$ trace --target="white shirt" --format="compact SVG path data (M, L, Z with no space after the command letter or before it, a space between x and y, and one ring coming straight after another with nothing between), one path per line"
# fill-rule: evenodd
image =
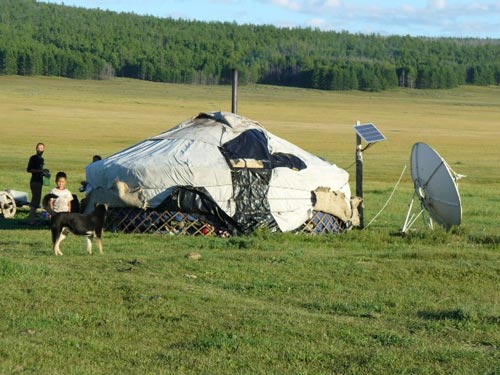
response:
M74 199L71 193L68 189L64 189L62 190L57 188L53 188L50 193L58 196L58 198L54 200L54 211L57 212L68 212L70 211L69 207L70 202Z

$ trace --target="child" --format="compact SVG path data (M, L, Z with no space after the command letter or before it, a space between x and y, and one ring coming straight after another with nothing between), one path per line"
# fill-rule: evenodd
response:
M70 191L66 187L67 181L67 177L65 172L58 172L55 179L57 187L52 189L50 193L58 196L58 199L50 199L50 205L55 212L71 212L71 201L73 200L73 196Z

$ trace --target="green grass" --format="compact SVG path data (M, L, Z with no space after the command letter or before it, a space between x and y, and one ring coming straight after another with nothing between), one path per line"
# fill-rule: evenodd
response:
M261 231L251 236L225 239L218 238L104 233L104 255L87 255L84 239L70 235L62 245L63 257L55 257L50 249L50 232L45 228L30 229L22 224L28 214L24 208L13 219L0 221L0 374L72 374L500 374L500 253L498 181L497 175L500 98L499 88L463 88L447 91L395 91L380 93L333 93L261 86L242 86L238 112L259 121L271 131L345 167L353 162L355 120L373 121L389 138L365 153L365 190L367 222L377 213L393 189L415 141L424 141L434 146L458 172L469 176L459 182L464 208L464 225L447 233L438 228L431 232L418 221L416 229L403 238L399 233L411 195L411 183L408 172L387 208L367 230L349 232L344 235L310 237ZM28 175L23 168L39 139L47 144L46 160L52 170L67 170L71 189L75 191L94 152L105 156L168 128L199 112L230 108L230 88L156 84L126 80L96 82L46 78L0 77L1 146L0 151L0 189L27 190ZM184 255L194 250L203 255L200 261L187 260Z
M498 248L488 243L479 244L463 233L436 232L404 238L376 230L349 233L344 236L306 237L287 234L258 233L254 236L230 239L143 235L106 234L104 255L87 256L82 238L69 237L63 245L64 257L55 257L47 250L48 234L45 230L8 230L1 243L0 280L2 287L0 338L0 372L9 373L17 368L29 373L74 374L117 373L219 373L388 374L494 374L499 371L500 315L498 300L499 259ZM203 256L202 261L190 261L183 256L189 251L199 251Z

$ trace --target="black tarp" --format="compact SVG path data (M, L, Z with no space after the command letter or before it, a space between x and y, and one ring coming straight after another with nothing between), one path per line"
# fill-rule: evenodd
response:
M233 218L238 224L243 233L248 233L263 225L272 229L277 228L277 224L272 216L267 195L272 174L272 168L283 167L299 170L306 168L305 164L298 156L282 153L270 154L267 138L263 132L257 129L252 129L241 133L239 136L224 144L220 150L225 157L231 170L233 190L233 198L236 205L236 211ZM230 161L239 159L256 161L259 163L249 163L245 162L236 167Z
M212 197L205 188L201 187L183 186L177 186L171 194L155 209L159 211L166 210L203 215L204 219L220 229L228 230L233 234L237 234L237 231L242 232L237 223L219 207Z
M171 195L161 204L162 208L190 213L202 214L209 221L218 227L226 228L232 232L236 232L247 234L259 227L266 227L272 230L279 228L272 215L267 195L273 168L283 167L295 170L302 170L308 166L298 157L292 154L280 153L270 154L267 139L263 131L252 129L241 133L239 136L224 144L219 149L225 158L231 171L233 194L232 198L235 204L235 214L230 218L217 204L204 187L178 186ZM236 165L230 161L244 160Z

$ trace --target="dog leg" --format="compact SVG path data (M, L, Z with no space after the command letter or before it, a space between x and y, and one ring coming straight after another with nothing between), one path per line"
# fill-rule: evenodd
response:
M96 236L95 239L99 249L99 251L102 255L103 251L102 240L100 237Z
M54 245L54 251L56 256L59 255L61 255L62 257L63 254L60 249L60 245L62 241L66 238L66 233L65 235L64 231L61 231Z
M90 254L92 254L92 238L91 236L87 236L86 238L87 242L87 252Z

